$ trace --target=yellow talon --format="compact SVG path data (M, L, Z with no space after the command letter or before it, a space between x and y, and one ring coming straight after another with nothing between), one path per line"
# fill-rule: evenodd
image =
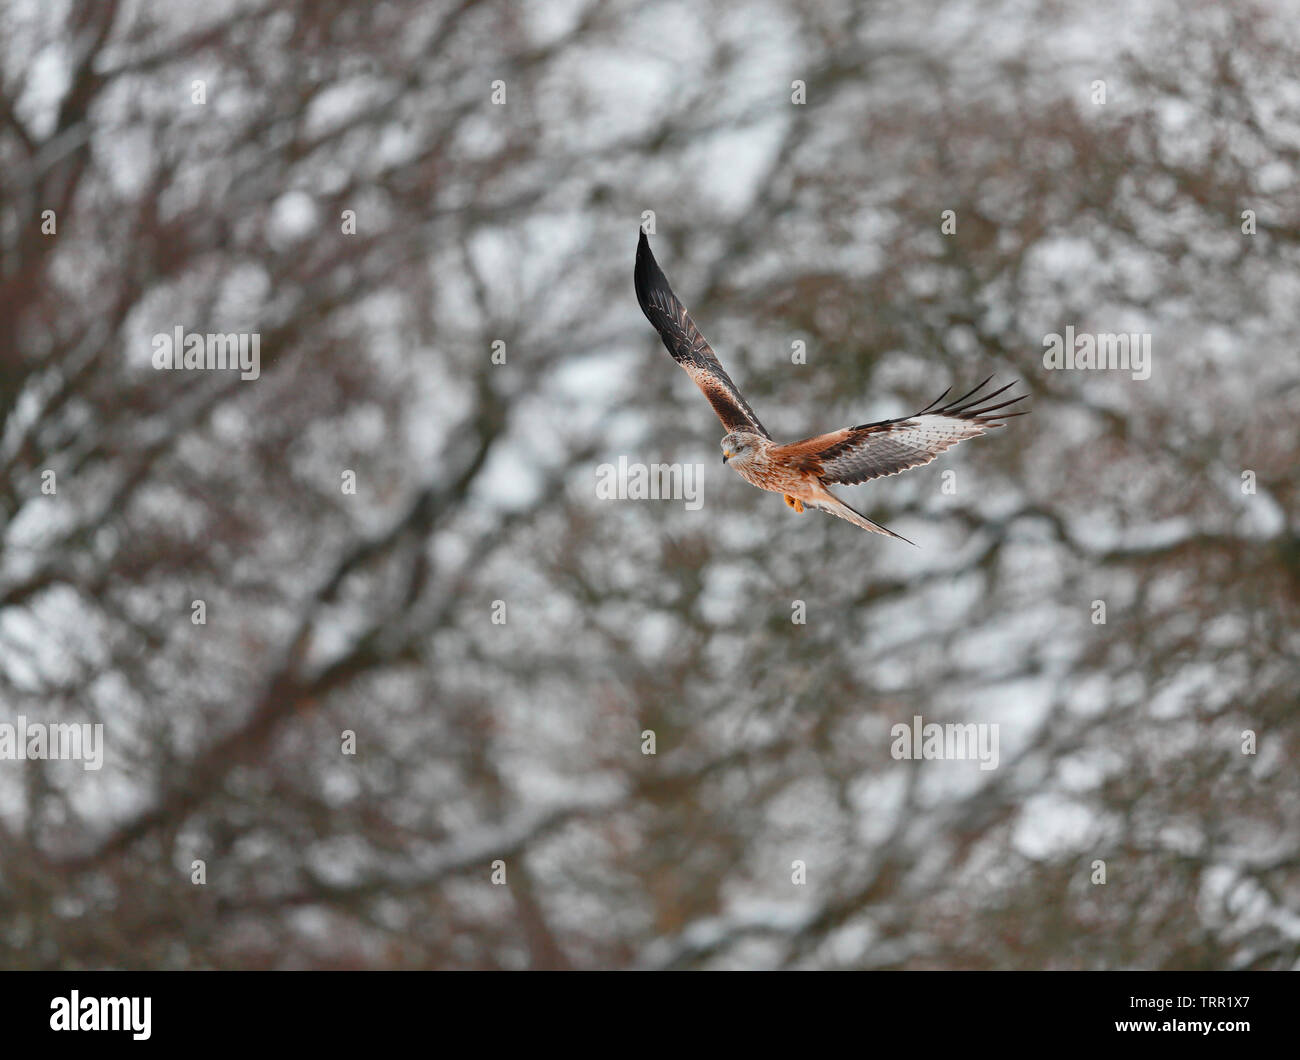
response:
M787 494L784 497L785 502L798 513L804 513L804 505L799 499Z

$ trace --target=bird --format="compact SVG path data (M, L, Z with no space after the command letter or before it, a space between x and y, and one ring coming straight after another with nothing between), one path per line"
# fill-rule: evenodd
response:
M1029 395L1020 395L995 404L989 403L1015 385L1014 381L987 393L992 375L962 396L948 401L952 386L913 415L857 425L783 444L774 440L728 375L681 300L674 293L652 253L646 231L641 226L636 254L634 284L641 310L660 335L667 350L701 390L728 432L721 441L722 461L757 488L783 494L786 504L800 514L808 507L836 516L865 530L915 544L862 514L834 493L831 486L860 484L927 464L953 445L1005 425L1002 421L1029 411L1004 411Z

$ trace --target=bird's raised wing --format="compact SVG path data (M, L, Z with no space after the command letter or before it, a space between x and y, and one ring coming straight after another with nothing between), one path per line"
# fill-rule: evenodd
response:
M941 406L951 387L925 408L911 416L852 427L781 446L771 455L785 459L802 471L817 475L823 483L857 484L926 464L953 445L1004 425L1001 421L1025 412L998 412L1023 399L1025 395L991 405L986 403L1010 388L1013 383L981 396L975 396L992 380L991 376L964 396Z
M645 232L641 230L637 250L634 277L636 293L643 312L659 333L670 354L687 372L709 401L719 418L729 431L749 431L767 438L772 437L762 425L721 365L684 305L674 294L651 252Z

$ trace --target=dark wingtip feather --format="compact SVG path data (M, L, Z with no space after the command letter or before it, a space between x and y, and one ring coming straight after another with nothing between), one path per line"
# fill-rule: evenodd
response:
M673 298L671 289L650 248L647 235L642 226L639 236L634 269L634 284L639 304L648 318L659 326L651 312Z
M945 408L945 412L952 415L961 415L978 405L984 407L984 403L990 401L1016 384L1014 381L991 392L979 396L963 404L953 403Z
M931 410L936 414L994 425L989 421L1002 419L1025 412L1005 413L999 411L1025 399L1030 395L1024 394L993 404L989 404L993 399L1004 393L1020 381L1015 380L995 390L968 400L973 394L977 394L993 377L991 376L968 394L940 408Z
M960 397L955 399L944 406L945 410L958 406L965 402L986 386L994 377L994 374L990 374L986 379L981 382L970 391Z
M913 415L919 415L927 413L931 411L943 401L951 391L951 386L950 386L928 405Z
M993 413L1025 399L1029 395L1021 395L993 405L983 405L974 411L962 413L963 417L978 420L986 419Z

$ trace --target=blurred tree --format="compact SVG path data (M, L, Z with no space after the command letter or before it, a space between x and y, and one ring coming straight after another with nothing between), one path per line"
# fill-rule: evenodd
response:
M0 760L0 965L8 967L1293 967L1300 958L1297 676L1300 215L1296 5L1104 7L1083 17L1055 5L745 4L327 2L70 4L0 0L0 682L0 719L103 724L105 764ZM1023 378L1036 414L915 474L867 487L854 499L923 546L919 553L751 491L716 463L720 427L641 317L630 287L635 226L652 210L661 262L755 408L779 438L899 413L994 370ZM999 725L999 766L892 758L890 728L913 719ZM619 460L701 463L705 504L597 500L596 466ZM1044 339L1065 330L1150 334L1152 374L1045 369ZM154 370L155 335L257 334L261 373Z

